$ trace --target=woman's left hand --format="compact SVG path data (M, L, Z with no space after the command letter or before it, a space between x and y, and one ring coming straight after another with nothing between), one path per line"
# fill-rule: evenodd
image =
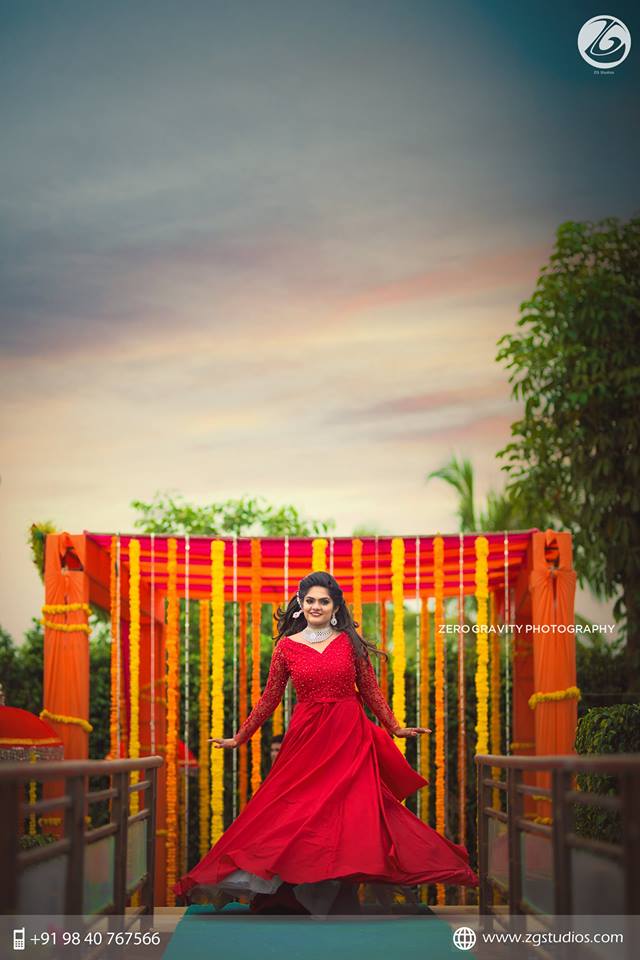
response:
M420 734L432 732L430 728L417 727L405 728L398 727L393 732L394 737L401 737L406 738L415 737Z

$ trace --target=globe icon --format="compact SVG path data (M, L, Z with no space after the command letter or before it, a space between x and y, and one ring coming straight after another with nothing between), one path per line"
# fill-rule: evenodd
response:
M472 949L476 942L476 936L475 932L472 928L465 926L457 927L453 934L453 943L458 949L466 951Z

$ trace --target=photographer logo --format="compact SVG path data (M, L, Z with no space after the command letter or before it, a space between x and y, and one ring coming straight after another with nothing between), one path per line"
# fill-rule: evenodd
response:
M620 65L627 57L630 51L631 43L631 38L629 30L623 22L617 18L609 15L598 15L585 22L579 31L577 43L580 54L585 61L594 67L606 72Z

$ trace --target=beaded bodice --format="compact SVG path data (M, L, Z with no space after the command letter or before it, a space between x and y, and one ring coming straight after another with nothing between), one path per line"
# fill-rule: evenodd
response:
M262 695L235 735L238 744L245 742L272 714L281 700L290 676L295 688L298 702L321 701L334 701L357 698L358 691L363 700L389 733L399 726L379 687L369 656L357 657L349 636L345 633L339 633L321 652L306 644L288 637L282 637L274 647L268 678Z

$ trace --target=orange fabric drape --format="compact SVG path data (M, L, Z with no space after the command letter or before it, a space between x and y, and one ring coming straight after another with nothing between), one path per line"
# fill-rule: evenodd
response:
M532 626L552 626L548 632L533 633L533 677L534 694L565 691L576 686L575 638L573 633L557 628L575 625L574 602L576 575L572 567L570 535L548 531L533 537L533 567L529 579ZM565 754L573 753L577 720L577 699L569 696L565 699L538 702L533 706L535 737L535 754L540 755ZM552 815L551 803L539 799L536 810L537 816L548 817ZM546 788L550 787L550 774L538 773L536 777L537 786ZM555 558L555 565L549 561Z
M574 599L576 583L576 574L572 567L570 535L549 532L535 536L534 549L534 565L529 582L532 606L532 623L534 627L539 625L574 626ZM575 639L574 633L557 629L534 634L533 654L534 660L534 691L543 693L565 690L576 685ZM540 702L534 707L536 754L540 755L573 753L577 718L577 699L571 698L555 701ZM559 550L559 562L557 567L550 566L545 559L545 549L553 549L555 545Z
M88 721L89 717L89 640L87 630L61 631L45 625L44 636L44 670L43 707L50 714ZM84 536L75 537L65 533L47 536L45 559L45 605L87 604L89 600L89 582L84 569L83 554ZM51 723L63 743L65 759L86 759L88 755L88 731L76 722L57 722L48 715L47 720ZM49 623L59 623L68 627L76 624L81 628L87 628L87 611L80 609L57 613L46 612L44 619Z

